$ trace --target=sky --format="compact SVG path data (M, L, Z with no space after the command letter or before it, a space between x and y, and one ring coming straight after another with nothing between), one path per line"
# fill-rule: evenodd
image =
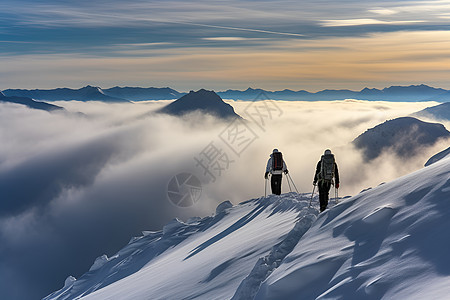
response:
M176 217L184 221L191 217L212 215L219 203L228 200L235 204L264 195L264 176L266 165L273 148L278 148L282 152L291 177L300 193L311 192L316 164L325 149L330 148L336 156L340 174L339 196L355 195L364 189L375 186L421 168L428 158L449 146L447 139L412 156L399 158L389 150L372 162L365 161L360 152L352 148L351 141L367 130L389 119L407 115L437 103L433 102L403 103L348 100L331 102L269 101L262 102L228 101L247 121L248 132L238 144L232 144L229 134L234 124L195 114L182 119L153 112L171 101L156 101L114 104L95 102L57 101L57 105L65 107L66 113L50 113L11 103L0 104L0 294L0 299L38 299L62 287L65 279L70 275L78 277L89 269L96 257L106 254L111 257L133 237L147 230L156 231ZM184 207L175 206L168 197L169 183L174 176L189 171L201 181L202 194L194 206ZM210 166L216 181L196 162L207 162L207 153L213 156L212 146L218 148L222 171ZM252 118L256 109L264 115L262 119ZM284 176L282 191L288 193L289 187ZM271 119L265 111L264 107L271 109Z
M136 1L2 0L0 6L0 89L15 88L49 88L64 87L79 88L88 84L106 88L116 86L171 87L180 91L186 91L204 88L216 90L256 88L271 90L286 89L316 91L328 88L341 88L359 90L365 87L382 88L393 85L427 84L431 86L450 89L450 1L326 1L249 1L223 0L213 1Z

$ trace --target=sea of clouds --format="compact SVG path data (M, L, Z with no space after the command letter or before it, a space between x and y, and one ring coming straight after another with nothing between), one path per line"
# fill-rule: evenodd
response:
M0 104L0 295L1 299L36 299L62 287L66 277L70 275L77 277L87 271L97 256L103 254L112 255L143 230L159 230L175 216L186 221L189 217L211 215L218 204L226 200L236 203L263 196L265 187L264 174L267 161L273 148L278 148L283 154L292 178L300 192L311 192L315 167L323 151L329 147L335 154L341 177L340 196L354 195L366 188L375 186L421 168L430 156L448 147L448 141L443 141L432 147L425 148L413 157L400 159L389 150L372 162L365 161L360 152L352 147L351 141L366 130L387 120L407 115L437 103L398 103L348 100L329 102L308 102L270 101L260 102L228 101L246 121L231 120L223 121L196 113L180 118L154 113L170 101L153 101L125 104L109 104L94 102L55 102L65 108L67 113L50 113L12 104ZM176 175L183 172L194 174L202 183L201 196L193 206L179 207L170 202L167 196L168 182ZM282 192L289 192L289 187L285 178Z

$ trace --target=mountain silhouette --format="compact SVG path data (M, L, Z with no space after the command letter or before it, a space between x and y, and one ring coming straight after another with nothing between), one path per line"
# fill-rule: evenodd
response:
M326 101L352 99L365 100L373 100L396 101L406 102L425 101L450 101L450 91L440 88L436 88L421 84L422 85L398 86L393 86L383 89L369 88L365 88L360 91L355 91L343 89L339 90L326 89L318 92L312 93L304 90L294 91L286 89L282 91L268 91L260 89L249 88L245 91L233 90L229 90L217 93L224 99L245 100L256 100L262 93L266 99L281 100L316 101Z
M244 100L250 100L248 101L270 99L274 100L309 101L323 101L342 100L349 99L411 102L420 101L431 101L446 102L450 101L450 91L440 88L436 88L421 84L420 85L400 86L392 86L381 89L366 87L360 91L356 91L345 89L333 90L335 89L325 89L314 93L303 90L294 91L290 89L286 89L278 91L272 91L256 88L248 88L245 90L238 90L230 89L216 93L223 99ZM112 102L156 100L170 100L177 99L186 94L167 87L163 88L121 87L116 87L105 89L89 86L77 90L66 88L61 88L49 90L36 89L32 90L20 89L9 89L3 91L6 96L16 96L27 97L39 100L69 100L88 101L93 100L97 101Z
M133 101L158 100L166 100L177 99L184 95L184 93L181 93L173 89L167 87L165 88L157 88L151 87L147 88L135 87L119 87L118 86L111 88L102 90L106 95L117 98L125 99Z
M60 88L48 90L43 90L37 89L33 90L13 89L7 89L2 92L7 96L11 96L26 97L38 100L56 101L61 100L91 101L114 102L130 102L124 99L108 96L99 87L95 87L88 85L88 86L78 89Z
M365 158L371 160L377 158L384 151L388 149L401 157L407 157L417 154L423 146L433 146L440 138L450 138L450 132L446 130L442 124L424 122L412 117L402 117L396 119L390 120L376 126L368 130L359 136L352 142L355 147L362 150Z
M440 160L443 159L449 155L450 155L450 147L448 147L448 148L432 156L425 164L425 166L428 166L434 163L435 163Z
M10 97L5 96L4 94L0 92L0 102L6 102L19 104L24 105L30 108L43 110L47 111L64 110L62 107L51 104L45 102L35 101L33 99L25 97L18 97L14 96Z
M177 100L159 110L159 112L177 116L185 115L185 114L197 111L215 116L219 118L226 119L240 117L238 114L236 114L232 106L224 102L220 96L213 91L209 91L204 89L202 89L196 92L192 91L188 94L183 96Z
M446 121L450 120L450 102L446 103L444 103L431 107L426 108L420 111L413 114L414 116L423 117L433 118L434 119Z

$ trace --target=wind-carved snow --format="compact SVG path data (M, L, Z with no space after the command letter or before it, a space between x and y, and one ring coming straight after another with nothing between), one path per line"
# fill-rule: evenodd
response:
M258 291L261 284L267 277L274 270L278 267L283 259L291 252L298 242L301 237L307 232L316 218L316 211L304 210L301 214L299 220L283 241L279 245L275 246L267 256L260 258L250 273L242 282L238 288L232 299L253 299Z
M309 195L300 195L293 193L250 200L235 206L228 202L219 205L214 216L203 218L192 218L185 223L175 219L160 232L144 232L143 236L133 238L128 245L111 258L101 257L95 262L97 266L76 280L69 278L61 290L49 295L47 299L295 299L446 299L450 293L450 257L447 252L450 247L450 157L446 157L421 170L371 189L366 190L351 198L346 198L319 215L314 207L309 207Z
M193 218L185 223L177 219L167 224L161 232L144 232L142 236L133 238L128 245L111 258L104 256L98 258L91 269L68 287L49 295L46 299L216 299L230 299L235 293L241 283L249 274L259 258L270 263L269 269L274 269L288 252L293 249L300 236L308 229L318 214L317 208L309 207L310 195L300 195L293 192L279 196L273 195L263 198L250 200L233 207L228 201L219 205L214 216L203 218ZM252 286L252 293L256 293L257 289L262 281L268 274L267 273Z
M436 154L429 159L425 164L425 166L428 166L448 156L450 156L450 147L448 147L448 148Z
M256 295L256 299L446 299L450 293L450 258L448 254L450 247L450 236L448 232L450 225L450 158L446 158L416 172L366 191L344 201L320 215L310 229L300 240L292 252L288 254L279 267L273 271L263 283Z

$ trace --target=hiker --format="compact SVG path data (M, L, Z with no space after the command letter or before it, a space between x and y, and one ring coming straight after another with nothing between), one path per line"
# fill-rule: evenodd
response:
M317 165L313 183L314 187L318 183L319 194L320 204L320 212L322 212L327 208L329 197L329 191L333 182L333 177L335 180L335 188L338 189L339 187L339 175L338 168L334 156L331 152L331 150L327 149L322 156Z
M265 179L268 179L269 172L271 175L271 187L272 193L276 195L280 195L281 193L282 173L289 174L285 163L282 157L282 153L277 150L279 149L273 149L273 153L271 154L267 164L265 175Z

